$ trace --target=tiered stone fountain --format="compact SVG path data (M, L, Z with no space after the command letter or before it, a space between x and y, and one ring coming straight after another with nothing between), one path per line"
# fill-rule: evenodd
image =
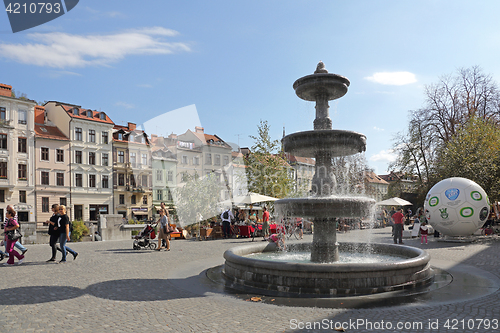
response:
M316 102L316 118L314 122L314 130L295 133L284 137L282 141L285 151L297 156L316 158L316 169L311 188L312 196L307 198L294 198L275 201L275 208L281 215L288 216L311 217L314 222L314 234L312 244L291 244L287 249L296 250L306 250L311 252L311 263L273 262L244 257L255 252L272 251L277 249L267 244L259 244L234 248L225 252L224 274L231 287L245 290L252 289L264 294L293 296L302 295L361 295L410 288L430 283L432 279L432 271L429 264L430 258L426 252L419 249L399 245L385 244L362 244L350 243L338 244L336 240L336 218L356 218L368 216L375 200L359 196L340 196L335 193L336 183L332 170L332 158L352 155L366 150L366 137L360 133L332 129L328 101L338 99L346 94L350 83L348 79L339 75L328 73L321 61L314 74L299 78L293 85L297 95L302 99ZM358 263L338 263L340 252L370 252L396 256L393 262Z

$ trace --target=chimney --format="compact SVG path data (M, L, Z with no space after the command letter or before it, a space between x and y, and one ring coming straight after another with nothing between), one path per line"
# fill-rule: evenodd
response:
M12 97L12 86L0 83L0 96L11 97Z
M44 124L45 122L45 110L44 106L40 106L36 105L34 110L35 112L35 123L40 124Z
M128 128L131 132L132 131L136 129L136 124L134 123L128 122Z
M195 128L195 132L198 133L204 134L204 128L202 127L196 126Z
M170 139L175 139L173 140L177 139L177 135L172 133L173 134L171 134L167 137Z

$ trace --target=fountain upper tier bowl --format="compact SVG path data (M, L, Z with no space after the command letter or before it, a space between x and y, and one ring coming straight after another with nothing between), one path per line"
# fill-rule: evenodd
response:
M348 79L340 75L329 73L318 73L306 76L305 76L295 81L293 87L298 97L305 100L311 101L315 101L319 98L326 98L326 100L332 100L340 98L346 94L350 83Z
M296 156L316 158L318 154L330 154L330 157L347 156L366 151L366 138L363 134L351 131L341 130L334 130L328 129L326 130L315 130L298 132L285 136L282 140L284 151Z

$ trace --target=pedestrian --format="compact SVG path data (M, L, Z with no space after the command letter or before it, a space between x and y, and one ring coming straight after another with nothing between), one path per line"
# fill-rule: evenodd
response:
M169 220L165 214L165 209L160 209L159 211L160 215L160 219L158 221L159 228L158 239L158 246L157 251L161 251L162 248L164 248L162 242L164 239L166 246L166 251L170 251L169 231L170 227L169 224Z
M275 243L280 250L284 250L284 246L285 238L283 233L278 234L274 233L275 234L271 234L267 240L271 243Z
M49 244L52 249L52 255L50 259L46 261L49 262L55 262L56 260L57 248L56 244L59 239L60 235L60 228L58 224L59 217L59 205L57 204L53 204L52 207L53 214L50 218L50 219L46 221L49 225L49 231L48 229L49 237L50 237Z
M267 209L268 208L264 206L263 211L263 218L262 216L263 223L263 228L264 236L265 238L269 237L269 228L270 230L269 221L269 213Z
M70 231L69 225L70 223L69 218L66 213L66 208L64 205L60 205L58 209L59 211L58 221L60 233L59 238L60 247L62 251L62 260L58 263L66 263L67 252L70 252L73 256L74 261L78 257L78 253L67 246L65 242L70 241Z
M423 222L420 227L421 241L421 243L422 245L425 238L425 244L428 244L427 238L428 236L428 228L425 222Z
M401 209L392 215L392 218L394 222L394 233L393 237L395 245L397 243L399 239L399 244L403 244L402 240L403 226L404 220L403 209Z
M394 238L394 231L395 227L394 225L394 221L392 217L396 212L396 210L394 206L393 206L389 212L388 214L389 224L391 225L392 229L392 235Z
M27 251L28 249L21 244L19 240L17 243L16 241L14 246L19 250L20 250L22 255L24 255ZM10 210L15 212L14 208L13 206L9 204L6 208L6 212ZM5 244L5 257L9 257L9 255L7 249L7 244ZM15 213L14 219L18 224L18 220L17 213ZM6 216L4 223L4 227L7 222L7 217Z
M226 209L221 215L222 223L223 237L226 238L230 238L231 234L230 229L230 223L234 218L234 217L230 209Z
M10 240L7 235L8 231L12 231L19 228L19 225L15 219L16 213L13 209L9 209L11 210L7 210L6 217L7 221L4 227L5 235L4 240L6 243L6 249L9 256L8 261L3 265L14 265L14 256L19 260L18 265L22 264L24 259L24 255L18 253L14 248L15 244L18 240Z

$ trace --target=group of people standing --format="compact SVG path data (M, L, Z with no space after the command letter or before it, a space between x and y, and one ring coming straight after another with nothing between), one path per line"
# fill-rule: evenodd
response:
M394 243L403 244L402 238L403 230L403 226L406 218L409 218L411 214L411 210L408 210L407 216L403 215L403 210L402 208L396 211L395 207L392 207L391 212L390 210L389 215L393 224L393 235ZM429 243L427 239L428 231L427 220L425 216L422 208L419 208L415 216L413 224L414 227L419 227L419 233L421 236L421 243L422 245L425 239L425 244Z
M234 215L231 210L227 208L221 215L223 235L224 238L231 238L231 223L245 223L248 225L253 225L258 222L257 211L255 210L251 210L250 209L248 219L245 212L243 209L237 210L236 208ZM270 227L269 223L270 221L270 215L267 207L263 207L262 220L262 229L265 237L269 237Z

